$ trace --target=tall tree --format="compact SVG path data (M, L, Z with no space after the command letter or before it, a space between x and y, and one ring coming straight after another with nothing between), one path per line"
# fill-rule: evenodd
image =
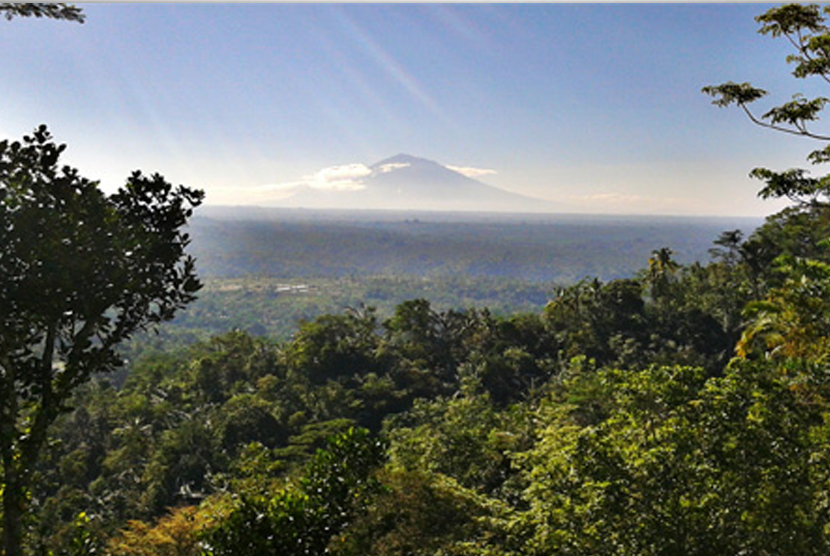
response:
M57 164L66 145L55 144L45 125L20 141L0 141L0 361L0 458L2 462L3 546L6 556L16 556L22 553L26 500L34 469L50 425L66 407L69 396L95 373L109 372L121 364L116 347L134 333L172 318L175 312L193 300L201 285L196 276L194 260L184 252L190 237L182 230L194 207L202 202L203 192L181 186L174 188L160 175L132 174L123 188L107 197L94 182L80 176L76 169Z

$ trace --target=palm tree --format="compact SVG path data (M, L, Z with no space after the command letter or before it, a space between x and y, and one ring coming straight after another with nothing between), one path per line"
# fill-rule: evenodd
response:
M672 278L680 266L672 257L674 253L669 247L664 247L652 251L652 256L649 258L647 280L651 290L651 296L655 301L664 296L667 292L667 288Z

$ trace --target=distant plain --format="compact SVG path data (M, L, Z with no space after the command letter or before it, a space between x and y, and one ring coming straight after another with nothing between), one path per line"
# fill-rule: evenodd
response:
M198 258L200 274L207 278L239 278L249 276L293 279L354 277L361 276L507 278L537 283L569 284L588 276L606 280L628 277L645 266L652 251L666 246L673 250L678 263L706 262L714 240L725 230L740 229L748 234L763 221L759 218L696 217L436 212L368 211L314 211L295 209L233 208L203 207L191 223L192 253Z

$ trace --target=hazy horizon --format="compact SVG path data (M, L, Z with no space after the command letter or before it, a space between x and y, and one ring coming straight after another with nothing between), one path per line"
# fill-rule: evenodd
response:
M628 213L554 212L525 212L456 210L314 208L295 207L205 204L195 209L194 218L199 219L267 221L322 222L375 222L480 223L541 224L558 223L583 223L591 226L612 223L638 222L647 223L709 222L720 226L719 231L738 228L744 229L747 234L763 224L766 216L644 214Z

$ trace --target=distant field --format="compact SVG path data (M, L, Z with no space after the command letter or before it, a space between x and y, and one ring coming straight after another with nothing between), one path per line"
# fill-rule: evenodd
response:
M277 279L259 278L224 279L208 279L196 302L182 312L175 322L176 326L191 330L202 329L220 333L234 328L285 338L294 332L299 321L312 319L323 313L340 313L348 307L371 306L377 308L381 316L391 316L395 306L404 301L419 298L429 299L437 309L487 307L497 314L539 310L549 300L553 290L553 286L509 280L450 278L428 279L405 277L360 277L356 278L318 278L287 283Z
M552 284L532 283L509 279L475 278L433 278L364 276L349 278L317 278L290 280L275 278L206 278L198 299L178 314L175 320L164 324L158 332L137 335L121 350L127 361L133 361L150 352L163 352L236 329L281 341L289 339L297 330L300 323L324 314L341 314L347 308L374 307L381 322L392 315L396 306L404 301L419 298L429 299L435 309L487 308L496 315L540 311L555 292ZM122 380L130 370L130 363L116 375L116 381Z
M589 275L605 280L629 276L645 266L652 251L665 246L675 251L678 262L706 261L713 241L723 230L740 229L749 232L761 223L761 219L734 218L626 217L563 215L510 215L454 213L318 212L281 210L239 211L212 209L195 216L190 230L194 239L191 251L198 257L200 273L205 277L236 278L251 276L293 279L306 277L329 278L373 276L507 278L538 283L572 283Z

